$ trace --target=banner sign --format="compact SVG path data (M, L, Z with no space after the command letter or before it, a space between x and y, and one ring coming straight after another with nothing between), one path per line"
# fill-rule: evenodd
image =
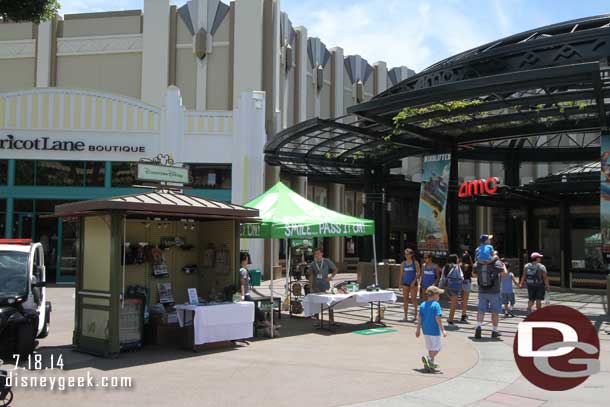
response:
M602 242L602 253L610 253L610 133L606 132L602 132L601 137L601 148L600 195L600 222Z
M449 249L449 245L446 224L446 208L450 170L451 154L439 154L424 156L423 172L421 184L418 217L417 239L418 251L426 253L431 253L435 255L447 255Z
M142 181L165 182L188 184L189 182L189 172L187 168L166 166L158 165L154 164L138 163L137 179Z
M279 238L300 239L318 237L330 237L343 236L347 237L356 236L368 236L374 234L374 225L366 223L343 224L339 223L303 224L294 223L272 225L264 223L257 224L245 223L240 226L240 234L241 238Z

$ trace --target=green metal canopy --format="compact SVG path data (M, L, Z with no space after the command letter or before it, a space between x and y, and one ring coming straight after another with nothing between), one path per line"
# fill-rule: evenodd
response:
M306 199L289 188L280 181L271 188L261 195L249 202L244 206L258 209L261 223L245 223L241 225L241 238L264 238L299 239L315 237L358 236L365 236L374 235L374 221L345 215L320 206Z

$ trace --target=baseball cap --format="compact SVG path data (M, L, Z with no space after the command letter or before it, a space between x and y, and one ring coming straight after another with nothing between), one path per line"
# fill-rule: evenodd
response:
M533 252L530 257L531 257L532 260L536 260L535 259L544 257L541 253L537 252Z
M443 294L445 290L439 288L435 286L429 286L426 290L427 295Z
M488 235L486 234L482 234L480 237L480 241L483 242L487 241L488 240L493 238L493 236L492 234Z

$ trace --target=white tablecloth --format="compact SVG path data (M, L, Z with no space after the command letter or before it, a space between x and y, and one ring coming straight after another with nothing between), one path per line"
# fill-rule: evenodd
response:
M303 300L304 316L308 317L316 314L320 312L320 305L325 310L332 306L333 309L343 309L358 306L372 302L386 302L395 303L397 299L395 292L384 290L378 291L359 291L355 293L343 294L336 294L314 293L306 295Z
M215 342L250 338L253 336L254 306L254 302L238 302L234 303L201 306L182 304L174 306L177 311L178 321L181 327L192 322L194 326L194 343L198 345Z

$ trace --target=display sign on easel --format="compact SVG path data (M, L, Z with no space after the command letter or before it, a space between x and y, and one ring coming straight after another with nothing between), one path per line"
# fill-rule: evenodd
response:
M188 293L189 303L191 305L198 305L199 303L198 295L197 293L197 289L195 288L189 288L187 289Z

